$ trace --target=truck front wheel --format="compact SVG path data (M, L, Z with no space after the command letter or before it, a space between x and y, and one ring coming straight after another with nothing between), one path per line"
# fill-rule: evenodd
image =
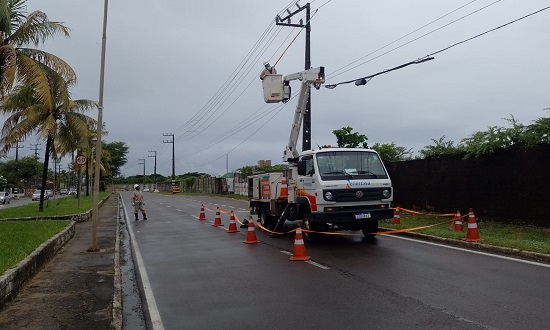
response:
M315 228L311 221L312 220L312 216L310 212L305 212L303 216L303 225L304 229L313 231ZM302 233L305 240L309 242L313 242L316 238L315 233L305 231Z
M362 229L362 232L365 237L374 237L378 231L378 221L371 221L365 229Z

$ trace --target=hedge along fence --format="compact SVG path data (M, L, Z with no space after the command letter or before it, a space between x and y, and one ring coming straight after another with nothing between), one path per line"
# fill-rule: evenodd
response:
M550 227L550 145L542 144L530 149L506 150L498 151L491 155L474 158L464 159L460 154L426 159L391 163L388 167L394 188L394 205L417 210L425 210L446 213L473 208L476 215L503 221L518 221L539 226Z

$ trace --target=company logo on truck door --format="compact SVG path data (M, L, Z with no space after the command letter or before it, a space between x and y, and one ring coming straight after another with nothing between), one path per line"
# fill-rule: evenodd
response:
M370 186L371 184L371 182L367 181L356 181L346 180L349 182L346 184L346 188L349 189L352 187L363 186Z

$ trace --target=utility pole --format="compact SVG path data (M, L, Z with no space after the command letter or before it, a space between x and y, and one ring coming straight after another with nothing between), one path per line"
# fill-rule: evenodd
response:
M37 147L41 145L37 143L35 144L31 144L32 148L30 149L34 151L34 153L35 159L38 160L39 158L38 151L42 150L41 149ZM33 173L34 183L34 188L36 188L36 178L37 172Z
M157 151L155 150L149 150L148 152L154 153L154 155L148 155L148 157L154 157L154 180L153 191L154 193L157 189L156 190L157 182L157 176L156 172L157 160Z
M56 182L57 184L57 174L58 164L60 163L60 159L58 160L56 155L54 155L53 164L54 162L54 172L53 189L53 197L55 200L56 186L57 188Z
M15 177L16 185L18 182L18 169L19 171L18 164L18 157L19 159L18 152L19 148L23 148L25 146L20 146L19 143L23 142L18 139L17 141L16 139L16 144L15 149L16 147L15 167Z
M138 164L143 165L143 173L142 182L142 186L141 190L143 191L143 190L145 186L145 159L139 159L138 158L139 162Z
M39 158L38 153L38 151L42 150L41 149L37 147L41 145L37 143L35 144L29 144L33 147L29 148L34 151L34 155L37 159Z
M275 21L277 25L304 28L305 26L306 32L305 59L305 69L307 70L311 68L310 39L311 26L310 19L311 21L310 2L301 7L296 3L297 10L291 12L288 8L287 11L288 15L282 18L277 14ZM302 151L311 150L311 93L309 93L303 120L302 145ZM306 19L305 23L301 19L299 23L291 23L291 18L305 9L306 11Z
M175 157L174 138L174 134L172 133L166 133L162 135L165 136L169 136L173 139L167 141L163 140L163 143L171 143L172 145L172 183L171 181L172 188L174 188L176 184L175 177Z

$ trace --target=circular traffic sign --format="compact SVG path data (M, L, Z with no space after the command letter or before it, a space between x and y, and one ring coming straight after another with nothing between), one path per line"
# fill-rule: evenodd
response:
M86 156L82 155L78 155L75 160L76 164L81 165L85 165L87 161L87 160Z

